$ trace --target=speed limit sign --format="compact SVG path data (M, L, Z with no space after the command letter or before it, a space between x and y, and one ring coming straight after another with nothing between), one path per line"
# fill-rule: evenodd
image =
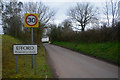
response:
M25 20L24 18L25 23L25 27L38 27L38 14L28 13L25 14Z

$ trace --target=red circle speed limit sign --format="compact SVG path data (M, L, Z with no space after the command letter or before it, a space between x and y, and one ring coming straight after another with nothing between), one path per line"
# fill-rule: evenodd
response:
M28 15L25 20L26 22L29 26L32 26L36 25L37 21L37 17L31 14L32 15Z
M25 27L38 27L38 14L27 14L26 12L25 17Z

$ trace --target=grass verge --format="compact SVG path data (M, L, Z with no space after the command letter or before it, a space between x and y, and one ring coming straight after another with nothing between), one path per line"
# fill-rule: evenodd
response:
M119 64L120 66L120 62L118 62L118 43L117 42L113 42L99 43L86 43L72 42L60 42L56 41L54 42L53 43L53 44L68 48L76 51L81 52L88 55L93 56L97 58L99 58L110 62L115 64Z
M45 78L46 74L47 75L49 79L50 77L51 79L52 75L50 71L50 69L47 63L46 62L46 57L45 50L43 46L38 47L38 53L36 57L37 57L37 75L34 75L34 67L32 70L31 58L33 57L30 55L18 55L18 69L19 73L16 73L16 55L13 54L13 47L12 49L13 44L23 44L22 41L19 40L13 37L7 35L3 35L2 38L2 77L5 78Z
M0 80L1 80L2 76L2 35L0 35Z

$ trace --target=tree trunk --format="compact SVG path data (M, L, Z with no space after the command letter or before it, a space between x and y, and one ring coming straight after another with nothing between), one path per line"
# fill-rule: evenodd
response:
M81 31L83 32L85 28L83 25Z

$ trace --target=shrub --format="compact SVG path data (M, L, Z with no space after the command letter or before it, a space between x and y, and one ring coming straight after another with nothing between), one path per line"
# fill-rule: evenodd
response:
M50 37L52 41L68 41L75 42L73 41L80 42L94 43L103 42L115 42L119 41L118 39L120 28L120 24L119 22L116 26L112 27L103 27L96 29L90 29L86 31L82 32L77 32L68 30L64 30L64 29L59 27L59 28L56 27L53 29L51 31Z

